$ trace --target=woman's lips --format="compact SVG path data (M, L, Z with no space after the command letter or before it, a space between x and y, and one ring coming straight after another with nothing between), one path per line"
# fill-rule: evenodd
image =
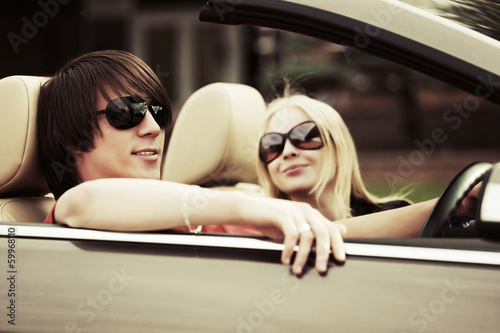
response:
M308 165L302 164L298 164L296 165L292 165L284 169L283 172L284 174L288 174L288 175L296 173L302 171Z

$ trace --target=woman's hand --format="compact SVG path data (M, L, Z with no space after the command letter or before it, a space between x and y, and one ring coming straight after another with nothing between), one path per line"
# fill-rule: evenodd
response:
M327 271L330 250L337 261L345 262L345 252L343 239L346 229L344 225L327 220L320 212L313 208L309 204L285 200L264 198L253 198L260 201L255 203L249 201L246 205L247 209L243 213L242 218L245 223L260 230L267 236L274 239L284 240L284 248L281 259L284 264L289 264L297 244L298 248L292 268L293 274L301 274L306 263L310 252L315 241L316 260L315 265L318 272L322 273Z
M455 213L455 217L461 220L465 220L469 221L475 218L476 208L480 190L483 182L478 183L467 195L463 200L460 205L457 209Z

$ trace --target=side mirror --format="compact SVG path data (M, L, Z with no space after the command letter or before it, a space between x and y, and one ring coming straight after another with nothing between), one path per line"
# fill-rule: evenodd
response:
M481 237L491 239L500 239L500 163L496 163L485 176L479 195L478 201L476 226Z

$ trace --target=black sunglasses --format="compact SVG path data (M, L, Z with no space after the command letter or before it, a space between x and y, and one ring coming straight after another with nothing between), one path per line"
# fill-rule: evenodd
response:
M127 96L123 97L119 97L110 101L104 110L97 111L97 115L107 114L105 115L110 125L117 129L129 129L138 125L144 118L148 110L149 110L157 123L162 129L166 127L168 121L167 116L167 108L161 104L153 101L148 104L143 98L135 96Z
M323 147L323 142L317 125L312 121L307 121L302 123L301 123L294 127L287 133L283 134L279 133L266 133L261 137L259 145L259 158L264 164L268 164L282 154L287 137L291 144L299 149L308 150L315 150Z

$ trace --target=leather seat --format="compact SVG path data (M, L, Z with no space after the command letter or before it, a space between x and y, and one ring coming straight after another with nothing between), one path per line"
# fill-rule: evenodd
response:
M265 103L260 93L252 87L240 84L226 83L214 83L197 90L184 104L175 123L163 167L162 179L166 180L222 189L241 189L247 192L260 194L260 188L256 184L257 142L264 117ZM40 86L46 78L30 76L13 76L0 79L0 98L2 105L0 112L0 221L19 222L42 222L48 214L54 202L38 160L36 140L36 117L38 97Z
M40 85L47 78L31 76L10 76L0 80L0 99L1 103L0 116L0 221L29 222L43 222L54 202L53 197L47 196L50 192L38 160L36 138L36 119L37 105Z
M266 106L261 94L254 88L243 84L227 83L213 83L202 88L191 95L182 107L174 126L170 140L163 169L162 179L172 181L209 187L228 188L235 188L259 192L261 188L256 185L257 181L256 167L257 159L257 145L260 132L262 128Z

